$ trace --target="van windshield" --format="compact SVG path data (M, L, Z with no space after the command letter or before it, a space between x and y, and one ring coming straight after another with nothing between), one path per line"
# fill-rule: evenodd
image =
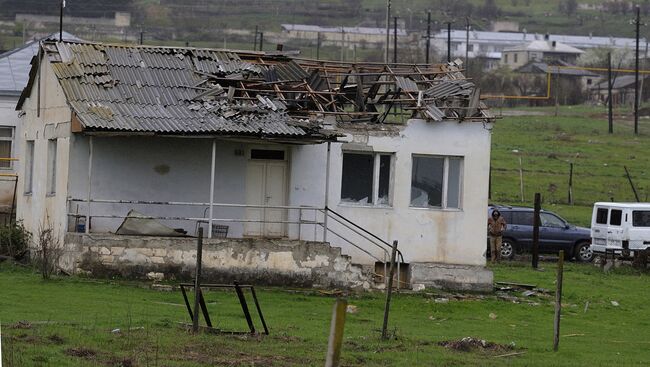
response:
M638 227L650 227L650 211L633 211L632 215L633 219L633 226Z

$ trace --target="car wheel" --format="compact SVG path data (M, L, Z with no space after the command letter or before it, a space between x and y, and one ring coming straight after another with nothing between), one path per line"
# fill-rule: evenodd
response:
M574 257L576 261L581 262L590 262L592 261L594 256L592 251L590 248L590 243L586 241L582 242L577 245L574 251Z
M508 260L514 259L513 258L515 254L515 248L514 241L513 241L509 239L503 239L501 247L500 256L501 254L501 259Z

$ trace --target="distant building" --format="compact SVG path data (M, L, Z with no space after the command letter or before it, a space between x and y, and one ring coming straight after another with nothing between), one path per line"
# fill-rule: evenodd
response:
M524 74L536 74L540 76L545 76L550 74L551 77L558 77L572 80L580 84L580 88L584 91L588 91L591 87L600 81L602 75L588 71L576 68L569 64L561 60L554 60L546 62L533 60L515 70L516 72Z
M507 48L502 51L501 64L514 69L518 68L530 62L555 61L561 61L570 64L574 64L579 56L585 52L576 48L556 41L544 40L536 40L529 43L523 44L513 47Z
M366 43L377 44L385 44L386 40L386 28L360 27L324 27L312 25L294 24L281 24L282 31L290 38L298 39L315 40L320 37L321 42L334 43L340 43L342 39L347 43L354 44ZM398 39L407 37L407 32L403 29L397 29L397 35ZM393 37L393 28L391 27L389 36Z
M613 105L630 105L634 103L635 85L635 76L631 74L615 77L613 78L612 91L612 97ZM590 91L590 96L592 101L603 104L608 102L608 80L606 79L593 85ZM641 92L642 101L647 101L650 91L650 83L648 79L650 76L645 75L641 75L639 80Z
M469 31L469 46L467 46L467 34L465 30L452 30L450 35L451 37L451 48L452 56L457 57L464 57L467 48L469 58L474 58L487 53L501 52L505 49L538 40L543 40L545 35L521 32L505 32ZM622 48L635 48L635 38L605 37L564 35L548 34L548 40L562 43L566 45L581 49L598 48L598 47L619 49ZM447 45L447 30L444 29L431 36L431 45L440 52L446 53ZM646 39L641 39L641 43L645 43Z

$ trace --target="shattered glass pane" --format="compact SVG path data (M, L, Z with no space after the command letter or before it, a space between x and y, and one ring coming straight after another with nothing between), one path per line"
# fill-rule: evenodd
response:
M391 155L381 155L380 158L379 177L377 205L390 205L389 200L390 173L391 169Z
M440 157L413 157L411 192L411 207L429 208L434 207L442 207L442 194L444 174L444 158Z
M461 176L462 158L449 158L448 182L447 195L447 208L460 208L461 182Z
M367 204L372 203L373 174L374 162L374 158L372 154L344 153L343 158L341 197L341 201L350 203Z

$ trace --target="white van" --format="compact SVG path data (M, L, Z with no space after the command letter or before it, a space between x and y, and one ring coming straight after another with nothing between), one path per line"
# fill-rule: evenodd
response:
M650 247L650 203L628 203L598 202L594 204L592 216L591 229L591 249L594 253L609 254L627 256L633 256L635 251L644 250Z

